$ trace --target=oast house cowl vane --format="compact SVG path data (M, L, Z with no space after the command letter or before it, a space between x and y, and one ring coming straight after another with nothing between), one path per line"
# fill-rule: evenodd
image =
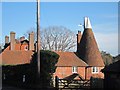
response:
M88 17L85 17L84 22L84 29L83 34L81 38L81 40L79 46L78 53L81 59L85 61L89 66L104 66L104 65L100 52L98 48L98 46L95 39L94 35L92 31L92 27L90 21Z
M92 27L90 21L88 17L85 17L84 22L84 29L92 29Z

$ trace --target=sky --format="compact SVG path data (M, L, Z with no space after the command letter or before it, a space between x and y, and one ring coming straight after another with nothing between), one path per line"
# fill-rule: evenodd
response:
M105 51L115 56L116 55L118 54L118 3L116 2L41 2L40 7L40 26L43 28L51 26L64 26L72 31L76 34L77 34L77 31L80 30L83 32L83 28L79 27L78 28L78 24L83 24L84 18L86 16L88 16L90 19L92 25L92 29L93 31L99 47L100 51ZM3 43L5 35L9 35L10 31L12 31L16 32L16 38L21 36L33 27L36 28L36 3L34 2L3 2L2 5L2 36L2 40L0 36L0 39Z

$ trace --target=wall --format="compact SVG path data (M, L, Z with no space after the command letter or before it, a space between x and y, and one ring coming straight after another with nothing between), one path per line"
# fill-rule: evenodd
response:
M78 73L81 77L82 76L83 79L85 79L85 76L87 80L88 78L88 81L91 77L91 76L95 78L104 78L104 75L101 71L101 69L105 68L103 67L98 67L99 72L97 73L92 73L92 67L90 67L86 68L86 71L85 68L86 67L78 67ZM72 67L57 67L56 70L55 74L54 72L54 77L57 76L61 79L66 77L70 75L72 75ZM85 75L86 73L86 76Z
M17 43L19 44L15 44L15 50L25 50L25 47L28 47L28 44L27 43L23 44ZM4 50L10 50L10 46L9 46Z
M104 78L104 75L101 71L101 69L105 68L103 67L98 67L98 71L100 72L96 73L92 73L92 67L89 67L85 70L87 71L86 74L86 79L90 79L91 77L91 76L95 78Z
M72 67L57 67L56 70L55 74L54 72L54 77L57 76L61 79L73 74L72 71ZM82 76L84 79L85 77L85 67L78 67L78 74Z

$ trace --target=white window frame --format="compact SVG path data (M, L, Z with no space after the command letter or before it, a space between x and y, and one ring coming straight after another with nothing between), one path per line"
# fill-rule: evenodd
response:
M92 67L92 73L94 74L99 73L99 68L97 67Z
M73 66L72 69L72 73L78 73L78 67L77 66Z

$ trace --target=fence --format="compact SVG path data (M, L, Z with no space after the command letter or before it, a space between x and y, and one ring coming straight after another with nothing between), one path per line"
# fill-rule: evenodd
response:
M65 88L74 89L81 89L79 88L84 89L89 89L90 87L90 80L70 80L62 79L58 79L56 76L55 83L55 87L61 89L67 89Z

